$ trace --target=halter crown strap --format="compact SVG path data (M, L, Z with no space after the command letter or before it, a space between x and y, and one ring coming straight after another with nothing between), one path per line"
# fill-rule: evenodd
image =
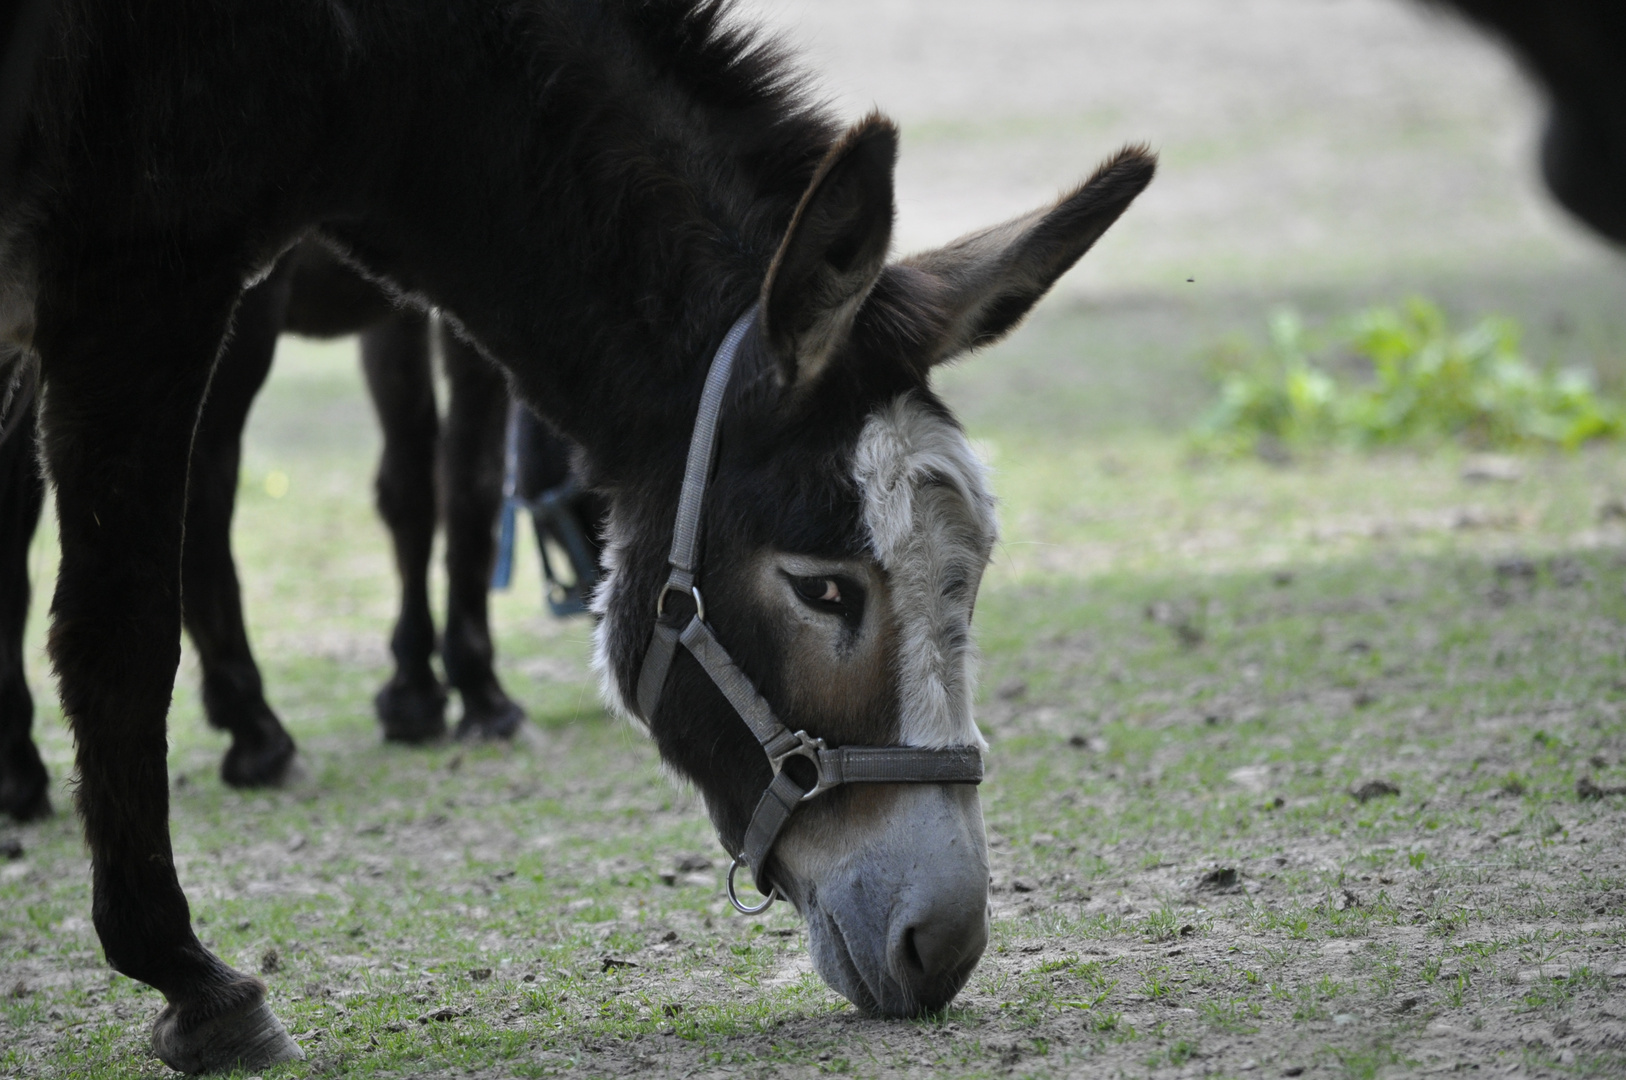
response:
M782 829L800 804L838 785L850 783L980 783L983 777L982 757L977 747L830 747L803 731L792 732L776 715L715 636L706 621L704 603L696 582L701 515L715 453L717 424L739 348L757 318L755 306L733 325L717 351L706 379L686 463L670 557L670 574L657 599L655 627L636 688L637 706L646 722L652 719L679 644L691 653L754 735L766 754L774 776L754 811L729 880L729 899L744 913L763 911L776 894L762 869ZM769 899L758 909L746 909L733 894L733 871L741 862L751 868L757 888ZM681 628L665 617L665 601L671 592L690 594L696 611ZM816 779L807 788L784 768L793 757L807 758Z
M702 509L714 457L717 424L739 348L758 315L754 306L731 327L721 344L713 361L703 389L697 419L688 454L669 560L673 571L669 584L677 584L681 575L683 589L692 588L696 566Z
M690 594L695 601L697 618L704 619L704 607L695 580L704 498L714 457L717 425L738 350L758 313L755 304L729 330L714 357L704 385L686 463L669 561L671 573L657 600L657 625L640 673L636 694L638 711L646 721L652 719L673 658L681 630L661 619L668 593Z

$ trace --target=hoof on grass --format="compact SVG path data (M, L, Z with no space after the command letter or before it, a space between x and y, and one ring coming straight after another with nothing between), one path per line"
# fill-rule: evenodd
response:
M375 699L375 706L385 741L418 744L437 741L445 737L447 729L445 718L446 694L437 681L408 681L398 674L380 690Z
M302 1058L304 1054L261 997L220 1016L189 1024L182 1030L182 1011L173 1005L164 1010L153 1028L152 1047L156 1055L171 1068L190 1074L222 1072L236 1068L255 1070Z
M468 697L464 697L464 713L457 726L456 737L459 741L511 740L526 722L526 714L520 706L498 691L497 701L473 706Z
M20 823L49 817L52 812L48 791L49 787L48 775L31 740L25 737L15 741L12 748L0 763L0 811Z
M298 779L298 771L296 766L297 748L291 737L278 724L274 731L254 739L234 739L222 762L221 771L222 780L229 786L236 788L279 787Z

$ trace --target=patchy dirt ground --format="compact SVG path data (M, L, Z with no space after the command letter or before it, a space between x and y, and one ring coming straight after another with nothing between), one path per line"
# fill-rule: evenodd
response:
M536 723L518 747L382 748L370 716L392 596L388 558L366 502L371 424L349 352L304 348L283 355L250 432L238 532L248 605L272 696L308 757L309 781L289 791L238 796L214 779L222 743L201 728L194 661L183 664L172 727L175 845L201 934L231 962L261 973L310 1058L274 1076L825 1075L1392 1077L1444 1073L1550 1076L1626 1074L1626 835L1626 777L1626 464L1618 449L1518 463L1487 480L1456 454L1192 467L1177 434L1206 394L1199 351L1284 299L1327 313L1414 288L1446 297L1457 311L1504 307L1525 321L1534 354L1626 373L1625 274L1546 206L1526 160L1536 106L1508 62L1462 29L1385 0L784 2L755 5L809 47L844 108L882 104L904 121L901 243L915 248L1041 201L1125 139L1154 140L1166 163L1156 187L1010 346L947 373L945 387L994 467L1006 536L978 607L986 670L978 713L994 747L984 797L993 848L995 943L946 1016L902 1025L859 1018L811 972L799 924L783 907L755 922L728 913L715 842L694 799L663 778L642 736L602 715L587 667L587 628L540 617L534 564L495 609L506 674ZM86 860L70 817L0 832L0 1078L163 1075L144 1047L158 996L106 971L90 927ZM63 809L72 747L48 703L38 724ZM30 658L40 699L49 699L36 617ZM55 565L50 535L34 549L37 582ZM279 500L261 482L272 467L292 478Z
M1262 567L1215 555L1217 572L1139 566L1080 576L1028 573L989 585L978 614L989 667L979 716L994 746L985 797L994 864L994 946L946 1016L906 1025L860 1019L811 973L800 927L785 909L753 922L727 912L717 853L698 805L661 777L646 743L592 707L581 640L551 623L508 617L504 641L538 728L521 746L401 750L377 746L366 704L376 672L343 648L324 658L274 652L270 672L311 765L308 783L291 791L239 797L214 782L219 742L203 733L189 682L179 694L173 764L177 851L203 935L233 963L265 973L277 1007L312 1055L286 1075L819 1074L1400 1076L1465 1070L1535 1076L1618 1075L1626 1058L1626 793L1626 689L1626 543L1565 546L1558 523L1608 518L1626 473L1601 454L1551 464L1541 483L1507 483L1496 499L1548 504L1501 531L1371 536ZM7 1076L160 1074L143 1047L157 997L104 970L89 927L84 859L71 819L6 831L24 851L0 868L3 1072ZM1273 505L1316 507L1314 472L1237 465L1236 482ZM1102 512L1140 505L1145 477L1127 476L1094 494ZM1418 464L1406 490L1462 484L1450 461ZM1357 494L1385 479L1384 462L1345 463L1344 487ZM47 751L59 777L70 756L60 728L47 726ZM366 603L385 607L389 582L380 574ZM1283 531L1313 536L1309 522L1283 517ZM1224 500L1187 501L1199 521Z

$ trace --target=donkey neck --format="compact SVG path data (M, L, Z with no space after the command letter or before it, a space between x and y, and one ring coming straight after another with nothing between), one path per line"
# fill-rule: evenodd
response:
M833 136L833 125L798 98L781 61L717 26L706 4L685 1L533 4L455 31L465 37L459 49L445 49L420 97L382 212L334 231L368 261L447 310L478 343L513 372L519 393L586 448L596 470L612 479L649 461L652 439L686 437L710 354L733 321L754 301L800 196Z

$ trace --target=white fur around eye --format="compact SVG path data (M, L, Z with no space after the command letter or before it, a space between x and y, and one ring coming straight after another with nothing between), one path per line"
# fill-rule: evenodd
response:
M888 575L894 615L900 631L899 663L900 737L905 746L984 745L971 714L975 653L969 622L978 585L997 535L993 500L987 489L986 471L961 430L909 392L871 414L857 445L852 469L863 498L863 517L874 555ZM964 582L964 588L944 588L946 582Z

